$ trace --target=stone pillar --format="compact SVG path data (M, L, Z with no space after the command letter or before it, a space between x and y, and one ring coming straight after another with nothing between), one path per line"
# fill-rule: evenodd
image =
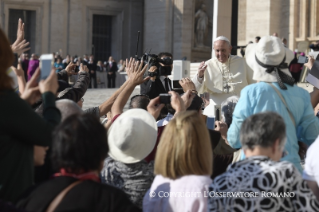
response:
M232 6L232 0L214 0L214 4L213 23L213 33L212 40L214 41L215 38L222 35L226 37L230 40L231 40L231 26ZM212 56L214 56L214 51L212 51Z
M289 27L290 31L289 36L289 49L293 50L297 49L295 48L297 47L295 38L297 37L298 21L297 17L297 13L298 9L297 0L290 0L290 14Z
M155 1L145 0L144 25L144 36L143 44L145 50L152 49L152 53L157 54L160 52L169 52L173 54L174 59L178 60L184 57L191 58L192 36L193 29L192 25L193 21L193 0L173 0Z
M279 38L285 37L289 41L289 27L290 23L289 21L290 1L260 0L247 0L246 5L246 42L250 41L254 41L254 37L258 36L262 37L267 35L271 35L277 31Z
M269 13L270 5L270 0L247 0L246 7L246 42L250 41L251 40L255 40L253 39L257 36L263 37L261 36L269 35L270 31L270 11Z

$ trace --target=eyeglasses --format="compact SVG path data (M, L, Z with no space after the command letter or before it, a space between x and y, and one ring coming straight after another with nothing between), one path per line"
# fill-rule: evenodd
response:
M139 97L144 97L148 99L149 100L150 100L149 96L144 94L140 94L136 95L133 95L135 96L131 97L130 101L132 101L134 98Z
M84 102L84 98L81 98L81 102Z

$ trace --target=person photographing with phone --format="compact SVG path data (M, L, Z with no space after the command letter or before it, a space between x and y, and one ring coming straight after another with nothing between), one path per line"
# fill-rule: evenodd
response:
M45 146L50 146L52 139L51 134L55 126L60 122L61 116L59 111L55 105L55 96L58 86L57 77L53 68L47 79L42 80L38 83L40 72L38 68L30 79L20 97L13 89L13 81L11 77L7 75L7 70L13 63L13 53L8 40L3 31L0 28L0 63L2 64L0 68L0 129L0 156L1 154L0 167L1 172L0 179L0 199L8 201L15 201L33 182L33 149L34 145ZM30 105L34 103L41 95L44 103L43 114L43 118L37 115L32 109ZM17 36L17 40L24 41L24 30L22 22L20 18ZM20 65L18 67L22 73L23 71ZM16 123L19 119L19 124Z

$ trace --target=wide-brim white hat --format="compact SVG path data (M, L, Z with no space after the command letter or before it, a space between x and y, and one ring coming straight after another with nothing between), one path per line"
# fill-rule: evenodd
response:
M144 159L154 148L156 142L157 136L157 125L155 120L153 116L146 111L142 109L130 109L119 116L113 123L108 131L109 156L118 161L128 164L135 163L140 161Z
M266 65L271 65L273 66L281 64L285 57L285 62L289 65L294 57L294 53L283 45L282 41L278 37L272 36L265 36L260 39L258 43L252 44L247 45L245 54L246 56L246 62L249 68L253 70L253 80L267 82L278 82L276 77L275 72L267 73L265 68L261 66L256 62L256 56L260 62ZM291 75L288 68L281 68L280 70L287 75L291 77Z

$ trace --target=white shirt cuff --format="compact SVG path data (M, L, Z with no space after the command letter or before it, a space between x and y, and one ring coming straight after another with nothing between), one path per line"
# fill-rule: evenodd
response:
M203 82L204 77L201 77L201 78L197 75L196 74L198 82L201 83Z

